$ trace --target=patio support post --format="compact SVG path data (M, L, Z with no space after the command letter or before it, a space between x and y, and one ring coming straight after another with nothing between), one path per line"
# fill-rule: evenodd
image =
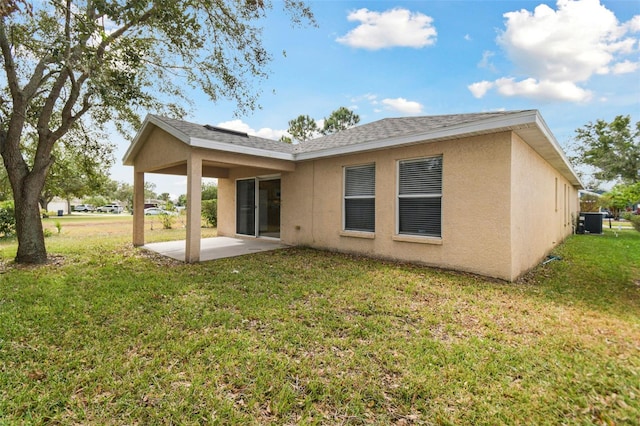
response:
M145 241L144 236L144 172L134 171L133 204L133 245L136 247L143 246Z
M192 152L189 156L187 162L187 206L186 210L187 216L186 242L185 253L185 262L190 263L194 263L200 261L201 237L201 211L202 159L200 155Z

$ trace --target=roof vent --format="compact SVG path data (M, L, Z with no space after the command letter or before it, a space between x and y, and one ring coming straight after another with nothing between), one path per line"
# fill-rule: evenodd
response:
M208 130L213 131L220 132L233 135L245 137L249 137L247 133L233 130L214 126L210 125L209 126L208 124L203 126Z

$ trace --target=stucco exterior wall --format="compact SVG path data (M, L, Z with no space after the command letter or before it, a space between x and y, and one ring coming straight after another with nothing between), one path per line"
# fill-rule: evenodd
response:
M307 168L312 175L313 190L307 192L307 201L293 207L297 210L290 216L299 217L312 212L311 236L300 229L298 240L292 239L292 243L302 242L315 247L363 254L479 273L506 279L510 271L509 204L510 191L509 186L509 133L440 142L313 161ZM442 239L396 236L397 174L397 162L401 160L443 155ZM376 163L376 230L373 238L359 238L357 233L342 232L343 166ZM315 203L311 209L304 205L310 202Z
M173 136L161 129L155 127L150 134L148 139L153 143L144 144L135 157L135 169L139 172L152 172L159 164L163 167L172 164L178 164L186 162L188 156L191 148Z
M235 181L231 179L218 179L218 183L217 226L217 236L235 236Z
M524 272L530 269L543 259L553 248L573 232L573 220L578 212L578 191L564 177L522 140L513 133L512 154L511 159L512 177L511 196L513 201L511 205L511 215L512 231L511 235L512 259L511 279L515 279Z
M512 281L539 261L571 232L570 213L577 210L577 190L523 141L510 132L494 134L314 160L298 162L294 171L282 172L266 169L243 167L230 170L229 179L219 179L218 234L229 236L235 235L235 187L237 179L278 175L281 179L281 239L283 243L373 256L471 272ZM397 185L397 161L443 155L442 239L396 235ZM343 167L375 163L376 177L376 220L374 233L343 232ZM557 179L558 184L557 201L555 187Z
M369 255L473 272L508 279L511 273L509 228L510 224L510 133L490 135L445 142L440 142L298 163L295 173L282 174L282 227L281 240L285 243ZM397 162L400 160L441 155L443 160L442 239L415 238L396 235ZM342 232L343 167L371 163L376 164L376 229L374 234Z

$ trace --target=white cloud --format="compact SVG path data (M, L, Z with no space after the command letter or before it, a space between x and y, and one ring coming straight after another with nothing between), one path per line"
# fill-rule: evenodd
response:
M477 98L481 98L494 86L493 82L485 81L477 82L472 84L467 87L472 93L473 96Z
M410 101L404 98L387 98L379 100L377 94L368 93L363 95L357 96L352 98L351 101L354 102L364 101L369 103L373 108L373 113L380 113L386 111L395 111L409 115L417 115L423 113L423 105L415 101Z
M636 32L640 32L640 15L635 15L631 20L624 24L626 30L632 33Z
M480 63L477 65L481 68L485 68L495 72L497 70L491 61L491 60L495 55L495 53L491 51L484 51Z
M505 29L497 40L520 74L527 76L519 82L511 78L496 79L494 87L504 96L520 96L538 99L563 100L582 102L591 99L591 92L577 85L584 84L594 75L605 75L613 73L634 72L638 66L624 57L637 50L638 40L630 35L640 30L640 15L621 25L615 15L597 0L557 0L556 10L542 3L531 12L525 9L506 13ZM479 82L468 86L474 96L481 97L487 92L487 82Z
M262 128L256 131L249 125L245 123L239 119L235 119L230 121L222 122L217 125L219 127L238 131L246 133L250 135L257 136L263 138L275 140L279 140L280 136L287 134L287 130L279 130L268 128Z
M640 62L632 62L628 60L615 64L612 68L612 74L622 74L634 72L640 68Z
M416 115L422 113L423 106L419 103L414 101L409 101L404 98L397 98L393 99L387 98L380 101L388 109L394 110L402 113L412 115Z
M383 12L376 12L363 8L350 12L347 19L353 22L361 22L358 26L343 36L336 39L337 42L353 47L375 50L392 47L405 47L420 48L435 44L437 33L432 18L419 12L413 13L406 9L396 8Z
M574 102L588 102L592 97L592 92L581 88L572 82L564 81L559 82L548 80L539 81L533 78L528 78L521 81L516 81L512 78L502 78L495 81L495 86L497 90L501 95L509 97L518 96L542 100L554 100Z
M377 101L375 100L378 99L378 95L376 95L372 93L365 93L364 95L354 96L353 95L349 101L350 102L354 104L360 102L365 101L373 103Z

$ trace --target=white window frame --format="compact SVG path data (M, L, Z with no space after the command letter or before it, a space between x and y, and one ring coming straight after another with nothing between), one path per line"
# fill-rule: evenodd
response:
M436 240L440 243L442 240L442 207L443 189L444 183L442 182L439 193L432 193L434 192L415 194L400 194L400 169L402 164L425 161L430 159L439 158L441 162L441 180L443 180L444 172L444 165L443 154L410 159L401 159L396 162L396 214L395 235L394 239L400 241L404 241L427 240ZM401 232L400 227L400 199L410 199L411 198L419 199L438 198L441 200L440 213L439 235L421 234L405 232Z
M343 166L343 186L342 209L342 231L346 233L362 233L371 235L375 233L375 198L376 200L375 190L376 170L375 163L364 164L351 166ZM374 199L374 213L373 222L374 226L373 230L347 229L346 224L347 208L346 204L349 199ZM373 181L373 185L374 191L373 195L347 195L347 170L362 168L368 168L373 167L374 176Z

